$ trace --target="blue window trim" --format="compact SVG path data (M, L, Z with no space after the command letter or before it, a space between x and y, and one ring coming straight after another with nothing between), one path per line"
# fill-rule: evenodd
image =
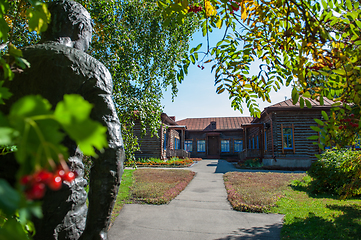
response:
M193 142L192 140L185 140L184 143L184 150L189 151L187 152L192 152L193 148L192 150Z
M293 139L292 137L293 131L292 127L288 127L284 128L283 129L283 140L284 144L287 144L285 145L290 147L284 147L283 145L283 149L293 149ZM285 133L285 131L286 129L290 129L291 131L291 133Z
M180 149L180 139L176 138L174 138L174 149Z
M259 136L257 135L256 137L256 141L257 145L256 146L258 150L259 148Z
M197 152L205 152L205 140L197 140Z
M243 151L243 140L234 140L234 152L239 152ZM236 147L237 146L239 147Z
M228 140L221 140L221 152L230 152L230 141Z
M166 150L167 148L167 143L166 145L167 141L167 136L166 132L164 133L163 134L164 141L163 144L163 149Z

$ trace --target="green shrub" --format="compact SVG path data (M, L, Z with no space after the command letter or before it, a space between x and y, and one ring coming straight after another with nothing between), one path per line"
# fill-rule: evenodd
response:
M321 155L320 159L313 163L309 171L309 174L313 179L311 186L313 192L337 194L344 198L361 194L361 152L350 149L343 149L341 150L328 150Z

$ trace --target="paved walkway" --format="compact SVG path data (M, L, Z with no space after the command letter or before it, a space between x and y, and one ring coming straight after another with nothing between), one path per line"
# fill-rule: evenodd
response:
M159 240L205 240L216 239L220 240L247 239L261 239L268 240L279 239L280 230L282 226L283 215L273 214L268 214L246 213L234 211L227 200L227 196L222 177L225 172L232 171L240 171L231 164L223 160L202 160L189 169L196 172L195 178L190 183L173 201L167 205L154 205L130 204L124 206L109 233L109 240L140 240L144 239Z

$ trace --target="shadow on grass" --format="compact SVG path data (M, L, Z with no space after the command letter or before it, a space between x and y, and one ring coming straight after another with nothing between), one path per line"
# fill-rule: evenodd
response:
M318 216L310 212L308 218L295 218L291 224L285 225L283 226L282 231L283 239L353 239L361 239L361 206L356 204L352 205L345 206L333 205L328 205L327 207L332 210L341 211L342 214L333 218L333 220L328 220Z
M272 225L267 225L264 227L241 228L240 228L232 233L230 235L223 238L219 238L216 240L276 240L280 239L280 233L282 225L280 224L276 224Z

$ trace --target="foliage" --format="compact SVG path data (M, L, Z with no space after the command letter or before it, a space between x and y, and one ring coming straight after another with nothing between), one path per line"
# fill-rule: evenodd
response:
M146 169L140 169L133 172L134 180L134 184L131 189L132 199L138 202L143 202L153 204L164 204L168 203L178 195L188 184L193 178L195 174L194 172L187 170L176 170Z
M25 196L24 192L29 184L20 185L19 181L22 176L32 174L41 170L55 170L57 161L66 166L64 161L67 157L67 150L61 143L65 134L69 135L79 146L82 151L86 154L95 156L94 147L100 150L104 147L107 147L106 130L101 124L91 120L89 116L92 106L79 95L65 95L63 100L52 110L51 106L48 101L40 96L25 96L10 106L10 111L7 116L0 112L0 144L3 155L5 150L18 150L14 153L16 160L20 166L17 175L17 183L12 187L5 179L0 179L0 206L1 218L0 239L28 239L35 230L30 220L33 214L40 219L42 215L40 202L35 202L28 198L32 194ZM6 81L11 81L15 72L30 66L26 59L22 59L22 52L14 46L14 41L18 41L13 31L20 26L24 26L31 31L44 31L47 27L50 15L45 4L40 1L12 1L0 0L0 40L3 50L0 60L1 69L0 84L0 104L4 104L12 94L2 85ZM37 198L43 195L44 186L42 192L37 192ZM60 184L51 186L56 188ZM22 21L25 17L28 21ZM46 180L40 177L40 181Z
M252 115L259 117L261 112L255 102L257 98L270 102L270 92L279 90L281 85L293 85L292 98L294 103L299 102L301 106L311 107L310 99L317 99L322 106L326 98L335 101L334 107L329 115L324 114L325 120L321 125L324 129L323 134L318 138L325 143L321 147L329 145L349 145L354 139L355 134L360 132L361 104L360 63L361 38L360 3L354 0L324 0L320 1L312 0L244 0L219 1L215 0L159 0L158 4L163 8L162 14L167 18L176 17L180 24L185 16L191 15L196 16L200 19L203 33L207 40L207 47L205 52L198 52L199 46L192 49L189 57L193 64L197 61L199 65L213 63L212 69L215 74L215 83L218 93L228 92L232 107L243 110L242 102L246 104ZM214 29L224 29L224 37L214 46L209 46L209 39ZM251 76L250 70L255 62L260 64L258 74ZM354 114L353 126L344 128L344 121ZM346 141L336 143L342 126ZM195 6L204 6L201 11L193 11ZM198 58L199 53L204 56Z
M163 160L158 158L140 158L135 161L129 161L125 164L130 167L134 166L139 166L158 167L156 166L163 167L183 167L190 166L195 161L199 161L197 160L190 159L188 158L184 159L180 159L176 157L171 158L167 160Z
M260 159L256 158L252 158L254 159L248 159L238 165L242 168L262 168L263 164L264 163L260 162Z
M160 103L163 93L169 86L175 96L177 92L177 84L181 83L187 73L190 62L186 60L182 61L184 54L189 50L189 41L198 26L196 19L190 16L186 18L182 26L163 26L164 18L157 13L158 8L155 0L129 1L118 1L77 0L85 6L90 13L95 24L93 40L90 50L90 54L105 64L112 74L114 89L113 95L121 125L127 160L134 160L134 152L139 150L138 140L134 133L134 126L136 122L140 122L142 135L148 134L157 136L160 125L160 117L162 110Z
M358 239L361 233L361 199L340 200L336 199L332 195L320 194L314 194L310 192L311 179L308 175L300 181L296 181L291 184L292 190L288 190L283 194L286 196L278 200L275 207L271 208L271 213L285 214L283 226L281 232L281 239L354 239Z
M319 193L331 193L339 195L343 198L355 196L361 194L361 156L359 151L354 151L351 149L344 149L340 150L328 150L322 154L320 159L313 163L309 171L309 174L313 179L311 186L313 191Z
M228 196L228 199L234 209L239 211L250 212L267 212L270 208L276 204L276 201L284 196L284 192L287 188L291 180L303 178L304 174L291 174L263 172L228 172L223 176Z

